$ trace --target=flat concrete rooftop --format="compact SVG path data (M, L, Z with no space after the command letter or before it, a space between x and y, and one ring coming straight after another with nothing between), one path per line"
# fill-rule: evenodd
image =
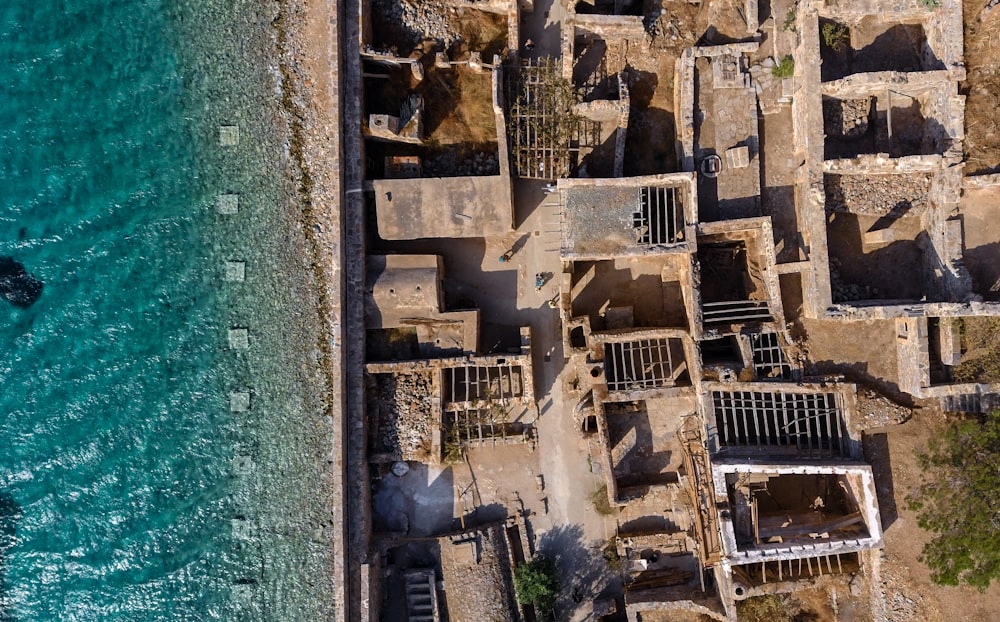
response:
M472 238L499 235L511 232L513 224L512 191L509 178L499 175L439 178L387 179L373 181L379 236L386 240L406 240L430 238Z
M686 251L694 243L693 226L697 219L692 173L676 173L630 178L604 179L562 179L558 182L563 213L562 234L562 253L565 258L603 258L621 255L633 255L670 250Z

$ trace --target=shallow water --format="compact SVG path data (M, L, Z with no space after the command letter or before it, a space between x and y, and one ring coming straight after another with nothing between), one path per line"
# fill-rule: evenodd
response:
M41 297L26 309L0 301L0 620L315 620L327 611L324 571L330 540L323 524L323 459L330 434L319 418L321 385L313 372L319 332L287 181L274 62L269 60L274 3L248 0L6 0L0 10L0 256L11 256L45 284ZM231 350L226 336L231 327L249 328L248 351ZM216 200L222 193L239 193L238 214L218 214ZM225 261L245 261L246 281L225 281ZM231 413L230 392L250 391L250 411ZM220 146L219 125L239 125L239 145Z

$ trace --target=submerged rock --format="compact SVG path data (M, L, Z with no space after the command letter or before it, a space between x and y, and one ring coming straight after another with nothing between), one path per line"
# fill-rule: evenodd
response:
M43 287L43 283L27 272L22 264L9 257L0 257L0 294L15 306L23 308L29 307L40 297Z

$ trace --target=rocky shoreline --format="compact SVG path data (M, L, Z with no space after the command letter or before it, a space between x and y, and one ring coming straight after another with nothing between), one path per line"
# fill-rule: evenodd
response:
M286 173L296 192L297 219L305 240L306 265L311 269L320 328L316 345L318 369L313 370L323 388L322 432L332 437L326 460L327 519L315 529L324 535L320 544L328 546L329 610L337 612L328 619L344 619L343 551L338 550L342 545L343 483L338 475L343 441L341 419L339 342L340 276L340 196L339 123L336 100L330 94L329 81L337 79L329 54L330 46L340 44L332 39L331 25L336 23L336 5L328 0L280 0L278 14L273 23L280 79L281 107L284 116L287 154Z

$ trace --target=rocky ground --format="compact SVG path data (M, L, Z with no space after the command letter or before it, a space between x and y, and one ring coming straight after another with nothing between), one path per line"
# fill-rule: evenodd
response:
M931 619L941 615L934 603L918 591L910 589L907 583L908 577L900 574L898 565L886 563L885 552L880 552L882 564L880 576L880 585L883 598L884 616L881 620L905 622Z
M448 613L451 620L488 620L502 622L513 619L504 597L507 591L504 569L504 564L509 564L501 536L495 527L478 532L478 563L467 564L452 560L458 556L454 553L442 556L443 573L446 581L450 578L461 578L462 585L449 588L456 597L448 601ZM467 543L451 546L471 546Z
M996 33L1000 27L1000 0L964 0L963 9L965 32L965 57L967 77L962 86L962 93L966 95L964 148L967 160L965 170L966 175L990 173L1000 171L1000 116L996 115L1000 103L1000 47L997 43Z

